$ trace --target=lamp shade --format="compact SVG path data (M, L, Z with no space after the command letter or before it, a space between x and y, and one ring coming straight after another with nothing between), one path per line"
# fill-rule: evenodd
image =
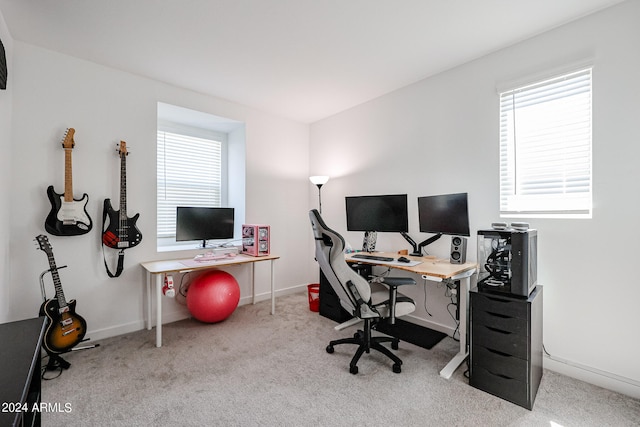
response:
M329 179L329 176L311 176L309 178L312 183L318 186L324 185Z

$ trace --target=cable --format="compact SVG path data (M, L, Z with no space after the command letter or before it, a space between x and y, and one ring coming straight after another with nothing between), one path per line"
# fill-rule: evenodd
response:
M445 282L446 287L445 292L445 297L449 297L451 302L447 304L447 311L450 315L454 321L456 325L456 327L451 337L455 341L459 342L459 334L460 323L458 319L456 319L455 312L453 314L450 309L451 305L457 309L457 303L454 299L454 295L451 291L451 283ZM456 334L458 334L458 336L456 339Z
M60 377L63 371L63 368L56 360L45 363L43 362L50 357L48 354L41 358L41 380L52 380ZM46 372L57 370L57 374L53 376L49 377L46 376Z
M424 283L424 308L426 313L431 317L433 317L431 313L429 311L427 307L427 281L425 278Z

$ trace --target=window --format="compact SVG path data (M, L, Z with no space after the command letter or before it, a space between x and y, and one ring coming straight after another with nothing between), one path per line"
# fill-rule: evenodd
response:
M195 242L175 242L175 220L177 205L221 207L233 207L235 212L235 226L234 235L240 236L245 217L246 133L245 123L232 119L161 102L157 102L157 215L156 249L160 252L195 249Z
M176 206L199 206L218 207L223 206L226 184L225 173L225 152L226 138L224 134L217 135L201 130L191 129L186 133L183 129L180 133L166 130L167 126L159 126L157 134L157 238L162 239L167 238L174 242L175 236ZM200 136L191 136L195 134L200 134Z
M588 68L500 93L500 206L501 216L533 216L591 217L592 197L591 152L591 104L592 69Z

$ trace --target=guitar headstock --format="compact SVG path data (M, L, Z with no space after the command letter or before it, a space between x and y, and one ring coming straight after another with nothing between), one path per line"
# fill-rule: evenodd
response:
M52 253L52 247L49 241L47 236L46 236L42 234L36 237L36 240L39 245L39 248L49 255L53 254Z
M124 141L120 141L120 143L116 146L118 147L117 150L119 154L121 157L124 156L128 155L128 152L126 146L126 142Z
M73 128L68 128L65 133L62 143L63 148L68 149L73 149L75 144L75 142L73 138L75 133L75 129Z

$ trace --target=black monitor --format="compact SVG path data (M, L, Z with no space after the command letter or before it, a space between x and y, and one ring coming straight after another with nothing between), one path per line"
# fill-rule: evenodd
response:
M408 219L407 194L393 195L355 196L346 197L346 207L347 231L365 231L362 251L374 252L375 248L377 232L399 232L405 234L408 230Z
M408 220L407 197L406 193L397 195L352 196L346 197L346 209L347 231L382 232L408 232Z
M189 241L202 240L202 248L206 247L206 241L211 240L232 239L234 236L234 208L208 207L186 207L178 206L176 214L176 241Z
M418 197L419 232L464 236L470 236L468 209L468 197L467 193L452 194Z

